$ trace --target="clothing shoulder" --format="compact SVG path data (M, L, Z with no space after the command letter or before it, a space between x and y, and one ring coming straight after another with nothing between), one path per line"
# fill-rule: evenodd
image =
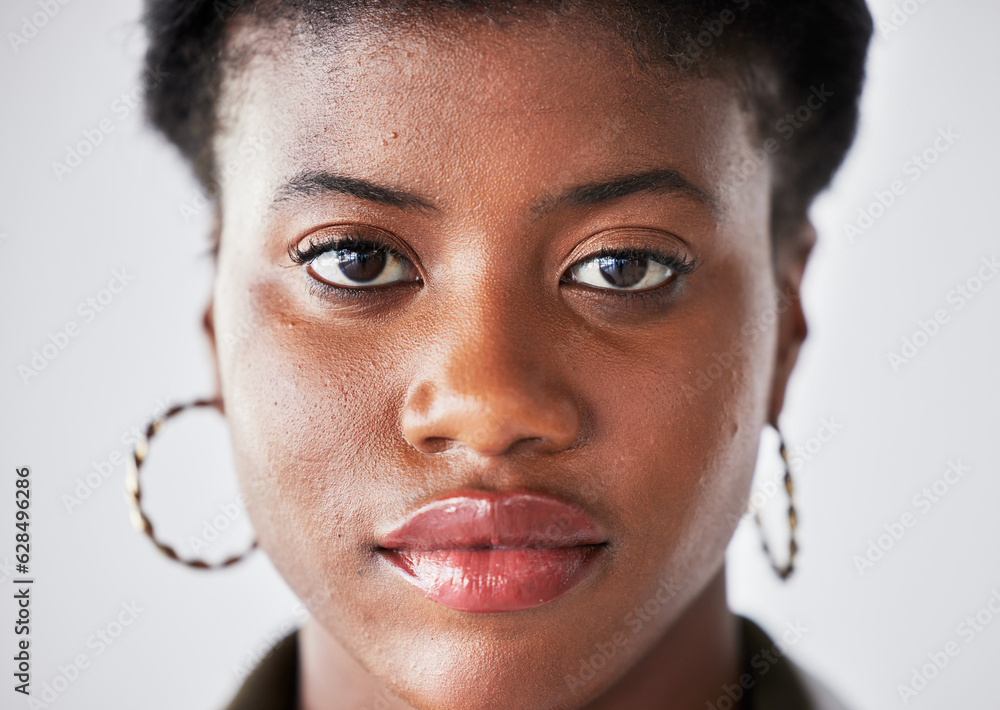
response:
M762 628L748 618L740 617L742 625L743 659L744 675L740 676L750 700L749 706L754 710L850 710L847 706L824 684L803 669L785 654L783 647L772 640Z
M253 670L225 710L296 710L298 702L298 634L296 630L278 642Z
M851 710L826 685L813 676L794 664L793 665L801 680L813 705L814 710Z

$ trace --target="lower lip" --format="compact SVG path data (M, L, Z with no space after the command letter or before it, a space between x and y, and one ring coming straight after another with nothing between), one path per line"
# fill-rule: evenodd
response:
M583 580L597 557L600 545L580 545L572 547L546 548L494 548L438 550L381 550L382 554L400 570L429 599L456 610L479 613L511 612L533 608L558 598Z

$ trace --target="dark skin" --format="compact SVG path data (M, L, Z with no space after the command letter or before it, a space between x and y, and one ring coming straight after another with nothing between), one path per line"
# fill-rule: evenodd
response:
M806 223L774 257L769 215L772 173L766 168L742 183L735 168L756 146L752 118L727 80L638 69L620 38L583 20L493 26L467 17L437 24L363 25L335 52L324 51L317 39L286 41L278 30L238 28L232 42L270 42L226 85L218 162L243 161L220 198L221 243L213 301L206 316L241 482L260 544L313 614L301 635L303 708L370 708L385 689L417 708L702 708L739 676L738 628L725 600L724 552L748 495L761 428L776 417L806 328L796 295L813 234ZM608 533L608 543L593 573L561 597L530 610L489 614L464 613L432 602L401 580L375 552L375 538L417 507L450 492L532 490L559 496L584 508ZM288 247L338 239L352 229L398 254L392 283L344 290L321 283L320 267L294 263ZM672 259L663 281L639 291L596 285L577 267L603 251L626 250L636 268ZM575 199L589 186L656 170L668 180L603 199ZM321 180L288 182L322 172L367 181L393 192L348 195ZM605 666L583 681L580 663L614 638L625 639ZM270 137L253 161L239 158L240 142L263 131ZM735 356L704 391L695 382L725 352ZM250 322L253 334L234 345L222 335ZM638 624L630 613L655 598L657 611ZM793 305L777 308L781 291Z

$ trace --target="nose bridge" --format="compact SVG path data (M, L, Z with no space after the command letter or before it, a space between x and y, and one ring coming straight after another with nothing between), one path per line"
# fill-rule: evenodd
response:
M509 287L509 283L483 276L475 288L462 288L463 293L450 296L459 305L434 319L434 330L419 373L410 386L402 418L403 432L412 447L429 454L462 446L482 455L498 455L531 441L530 447L551 452L571 446L579 431L579 416L568 383L560 376L561 364L547 334L543 316L523 295L526 291Z

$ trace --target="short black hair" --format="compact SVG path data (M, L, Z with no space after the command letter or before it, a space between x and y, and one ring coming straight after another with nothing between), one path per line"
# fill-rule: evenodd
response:
M493 20L531 9L558 14L583 7L626 39L639 63L673 66L681 71L725 72L738 81L746 101L755 112L761 148L759 161L771 156L777 166L772 208L772 233L777 235L801 223L814 197L829 184L854 139L867 50L872 33L872 18L863 0L147 0L144 21L149 39L145 71L159 79L146 85L147 119L183 153L206 192L215 198L219 189L212 147L217 125L217 105L227 60L226 28L238 18L270 24L280 19L302 23L314 30L344 24L366 13L412 19L415 14L429 17L436 12L477 12ZM757 168L748 163L745 173Z

